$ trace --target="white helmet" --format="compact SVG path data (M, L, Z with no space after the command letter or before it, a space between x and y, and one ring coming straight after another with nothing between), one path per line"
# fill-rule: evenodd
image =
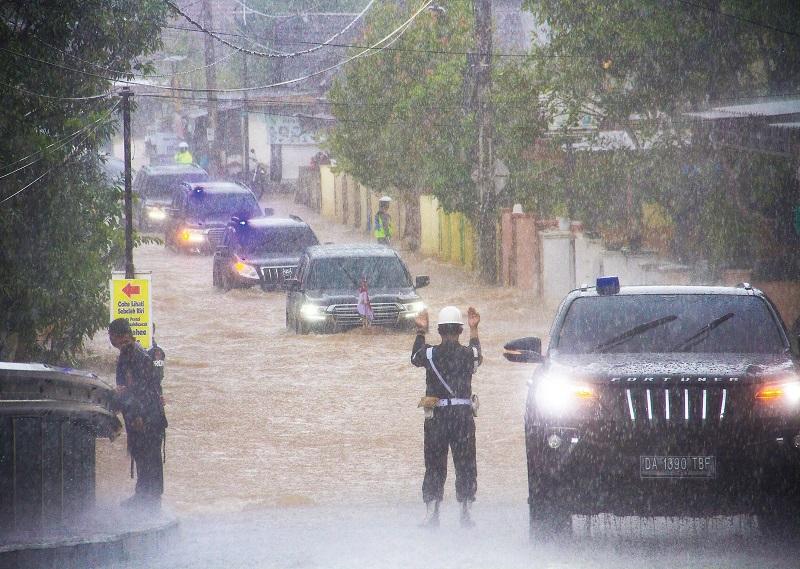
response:
M463 318L460 309L454 306L446 306L440 310L437 320L437 325L450 324L454 324L463 325Z
M180 142L178 146L179 149L183 150L188 149L188 144L185 142Z
M392 199L388 196L383 196L377 201L388 203L392 201Z

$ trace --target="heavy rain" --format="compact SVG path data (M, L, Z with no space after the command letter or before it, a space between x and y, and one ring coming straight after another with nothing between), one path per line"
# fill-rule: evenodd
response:
M49 3L0 1L0 126L0 567L195 568L415 568L798 567L800 547L800 5L790 0L412 0L71 0Z

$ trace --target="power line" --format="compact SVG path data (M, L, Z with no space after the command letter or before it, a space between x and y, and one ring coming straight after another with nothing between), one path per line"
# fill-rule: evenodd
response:
M292 53L270 53L252 50L231 43L206 28L201 24L193 19L179 8L175 3L170 0L164 0L169 7L205 34L228 47L249 55L268 58L289 58L312 53L324 47L351 28L370 8L374 4L375 0L370 0L360 13L347 25L324 42L308 49Z
M106 93L88 96L76 97L66 97L43 94L26 89L18 86L11 85L0 81L0 85L24 93L47 99L65 101L84 101L95 100L115 95L112 93Z
M119 105L117 101L109 110L106 114L101 117L91 125L87 125L83 130L89 129L86 134L64 158L58 165L54 165L39 176L12 194L0 200L0 205L10 200L35 184L53 171L58 166L66 163L81 146L99 127L101 122L109 118ZM66 145L66 142L60 146Z
M800 37L800 33L780 28L761 22L712 8L712 7L685 0L674 0L687 6L703 10L722 16L749 24L758 27L781 33L795 37Z
M34 38L41 44L77 61L101 70L120 75L126 75L142 79L155 78L169 78L193 73L214 66L227 60L237 53L232 52L206 65L201 66L188 70L167 74L139 74L128 71L120 70L98 64L81 58L49 44L38 38Z
M10 54L64 70L119 83L179 92L206 93L232 93L254 91L284 86L300 82L336 69L356 59L375 52L370 51L390 40L396 35L402 35L418 15L434 1L428 0L402 24L367 49L353 55L337 63L303 76L266 85L250 87L219 89L197 89L181 87L173 87L154 84L149 84L123 79L115 79L87 71L66 66L0 47L0 50Z

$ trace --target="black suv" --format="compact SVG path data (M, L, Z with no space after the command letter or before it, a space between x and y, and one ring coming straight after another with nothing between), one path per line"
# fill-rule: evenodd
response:
M170 207L167 210L167 220L165 224L165 245L180 252L213 252L220 245L228 224L233 216L245 220L262 215L258 202L252 192L242 184L227 182L204 182L202 183L181 183L174 188Z
M667 286L619 287L619 281L612 277L598 280L598 286L572 291L560 305L551 329L549 350L542 357L539 338L524 338L506 344L505 357L511 361L542 363L529 383L525 423L531 533L549 533L570 529L571 514L588 515L607 513L619 515L703 517L717 515L756 514L764 531L798 528L800 502L800 368L784 325L766 295L746 284L733 287Z
M161 166L145 166L137 174L132 185L132 189L138 199L135 203L135 209L134 218L136 219L138 228L143 231L156 228L162 228L167 220L167 210L172 200L174 188L181 182L195 183L209 181L209 174L197 165L163 165Z
M263 217L246 220L232 220L225 231L221 244L214 253L213 274L213 286L227 290L232 288L247 287L259 284L266 290L273 290L284 287L286 281L294 277L300 256L305 248L319 243L312 229L298 217L292 215L288 218Z
M429 276L418 276L413 284L409 271L396 251L383 245L318 245L307 249L301 257L296 278L287 285L286 326L303 335L311 331L334 331L362 325L362 318L357 305L362 278L366 280L370 304L373 313L372 324L377 325L406 328L413 326L414 319L425 307L415 289L429 285Z

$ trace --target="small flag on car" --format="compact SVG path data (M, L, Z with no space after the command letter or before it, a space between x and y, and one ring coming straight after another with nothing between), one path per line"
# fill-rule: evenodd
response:
M364 320L365 325L373 320L373 312L369 297L366 277L362 277L359 290L357 308L358 312Z

